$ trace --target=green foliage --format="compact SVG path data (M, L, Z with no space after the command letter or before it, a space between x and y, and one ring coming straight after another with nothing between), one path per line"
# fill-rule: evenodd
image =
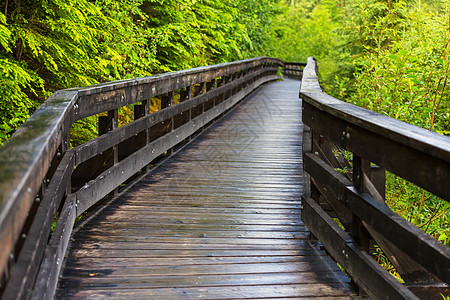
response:
M271 43L267 51L267 55L278 57L286 61L306 61L307 57L313 56L318 60L320 65L321 75L327 78L332 77L343 67L337 63L341 61L350 61L349 55L343 51L340 46L343 42L339 19L340 11L335 1L328 1L302 0L297 2L292 6L283 6L284 13L278 16L273 25L270 37Z
M73 124L71 129L70 138L70 142L72 147L74 147L84 143L85 142L93 139L98 136L98 116L93 116L78 121Z
M346 47L351 48L357 54L353 56L354 75L343 79L348 89L343 91L339 85L334 93L355 104L400 120L443 134L450 132L450 105L449 72L450 64L449 57L450 27L448 16L450 12L448 3L439 7L426 5L420 2L410 2L398 1L391 3L373 1L369 2L363 1L356 8L355 17L345 23L349 41ZM449 246L449 203L398 177L390 174L387 181L387 202L391 208L417 226Z
M419 7L413 5L409 7L401 0L389 7L385 4L376 6L377 10L383 11L383 15L375 17L368 17L374 8L362 8L360 15L366 20L352 21L349 36L355 36L359 32L361 39L359 43L364 47L363 54L354 60L355 71L352 89L353 93L348 94L349 101L367 108L430 130L445 132L449 131L449 114L450 110L449 101L450 91L447 85L449 78L449 59L448 6L445 13L435 13L433 9L423 6ZM356 26L361 22L367 25Z
M408 221L422 229L448 246L450 246L450 213L450 203L416 186L393 174L388 173L387 178L387 196L386 194L387 203L393 210L407 219Z
M37 106L35 102L24 92L27 91L32 94L36 95L35 88L42 89L43 87L43 81L33 72L27 71L24 64L6 59L0 58L0 92L3 96L0 100L0 143L2 143L18 128Z
M376 259L378 263L382 266L393 276L400 282L404 283L404 281L393 265L391 263L387 257L385 255L382 250L378 245L374 245L374 248L369 250L369 253Z
M277 12L277 0L241 0L237 1L191 0L75 0L51 0L45 1L17 0L13 1L0 1L0 5L5 13L0 15L0 91L3 96L0 102L0 144L6 140L53 91L70 87L83 86L101 82L152 75L156 73L183 69L246 58L253 56L266 45L272 15ZM72 141L75 146L96 135L96 121L91 118L78 122L72 129Z

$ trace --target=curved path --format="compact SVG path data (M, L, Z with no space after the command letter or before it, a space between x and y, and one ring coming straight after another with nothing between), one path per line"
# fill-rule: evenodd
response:
M231 112L163 164L153 170L112 203L75 230L68 254L56 298L61 299L178 299L200 298L204 299L283 298L346 299L352 297L347 278L316 243L308 240L308 232L300 219L300 200L302 191L301 140L302 132L300 100L298 96L299 81L287 80L268 84L258 90Z

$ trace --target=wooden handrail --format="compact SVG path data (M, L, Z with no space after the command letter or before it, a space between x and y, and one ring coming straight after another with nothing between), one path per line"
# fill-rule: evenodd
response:
M341 101L322 92L317 76L316 60L308 57L308 65L304 68L300 95L303 101L304 149L305 191L302 218L314 236L318 238L329 252L346 271L357 285L375 299L410 299L440 297L440 293L448 288L450 281L450 249L390 210L384 202L385 170L392 172L450 202L450 138L405 123ZM375 262L367 253L371 240L378 244L407 283L401 284ZM347 163L336 155L342 148L352 153L352 173L344 175L335 170ZM345 230L335 223L331 217L339 219Z
M1 297L7 299L49 299L53 297L61 265L75 218L107 195L116 194L118 187L141 170L146 168L156 159L166 153L170 154L176 145L180 144L212 122L263 83L281 78L277 74L284 65L282 61L267 56L252 59L133 79L59 91L55 92L0 149L0 241L2 248L0 253ZM101 113L108 114L99 117L99 137L70 150L70 128L75 121ZM118 108L135 103L135 121L118 128ZM157 97L162 109L149 115L149 99ZM52 235L51 228L57 214L59 218ZM175 104L174 99L175 93L181 102Z
M302 77L302 73L303 69L306 65L306 63L292 62L284 62L283 75L289 78L298 79L300 80Z

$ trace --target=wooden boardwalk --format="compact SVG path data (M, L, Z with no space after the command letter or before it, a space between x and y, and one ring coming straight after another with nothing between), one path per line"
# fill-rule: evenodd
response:
M205 299L282 298L347 299L352 297L347 278L316 243L308 240L308 230L300 220L300 199L302 191L301 104L298 97L299 81L288 80L266 84L220 121L216 123L186 147L155 169L87 222L75 229L56 297L60 299L177 299L200 298Z

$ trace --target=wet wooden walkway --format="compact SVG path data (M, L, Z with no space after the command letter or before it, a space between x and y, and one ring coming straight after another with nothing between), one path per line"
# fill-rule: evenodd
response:
M346 299L352 296L346 277L316 243L308 240L308 230L300 220L300 197L302 192L301 139L301 105L298 97L299 81L286 80L265 85L225 117L207 130L190 144L146 176L110 205L75 230L57 292L57 299L179 299L200 298L204 299L283 298Z

